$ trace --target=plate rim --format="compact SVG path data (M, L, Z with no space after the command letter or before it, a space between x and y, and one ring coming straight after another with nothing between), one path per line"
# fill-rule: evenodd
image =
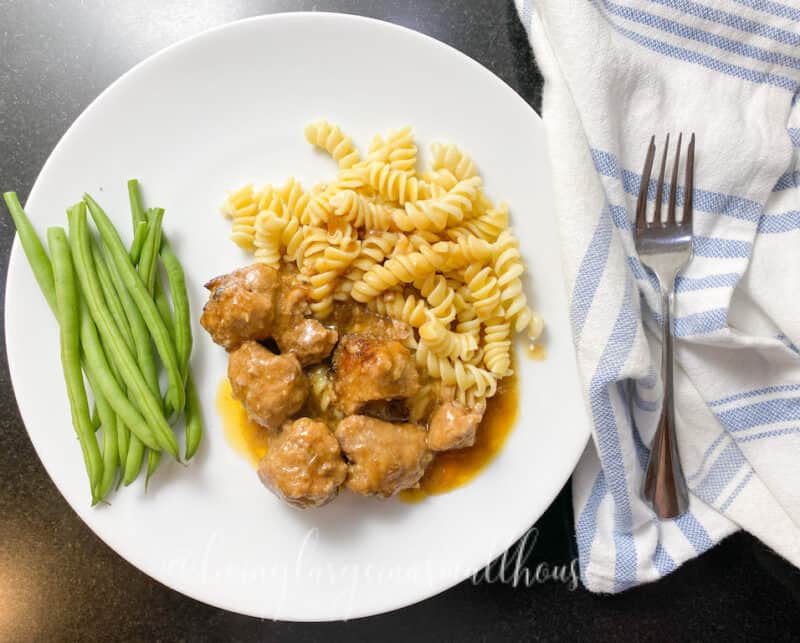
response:
M117 77L85 106L55 144L38 173L25 202L25 209L38 192L41 180L59 150L70 139L79 124L106 95L142 68L156 64L162 56L193 41L227 29L234 29L246 23L315 20L338 20L367 23L379 28L402 31L414 38L426 41L478 68L514 100L522 104L534 119L541 121L541 117L521 95L490 69L454 46L412 28L386 20L357 14L325 11L286 11L247 17L217 25L181 39L162 48L136 63ZM132 567L170 590L216 608L261 619L265 618L264 614L250 611L209 599L192 589L178 589L165 580L166 575L143 569L111 544L84 518L81 511L65 495L36 447L21 408L9 348L10 339L7 330L10 311L7 286L13 265L17 266L23 252L16 231L10 249L6 273L3 318L5 340L4 345L11 387L17 407L17 411L33 448L48 476L62 497L85 526L108 548ZM412 601L377 611L354 608L347 618L282 618L274 619L289 622L328 622L342 620L352 620L385 614L406 608L445 592L465 580L484 567L483 563L462 577L447 581L440 587L422 592ZM573 457L565 460L564 470L557 476L549 476L550 481L559 481L552 496L527 529L533 526L551 505L571 476L591 436L588 415L583 438L578 438L579 445ZM495 560L525 534L525 530L509 539L498 538L499 545L492 546L485 560ZM561 287L568 299L566 284L561 280ZM572 367L577 370L577 362Z

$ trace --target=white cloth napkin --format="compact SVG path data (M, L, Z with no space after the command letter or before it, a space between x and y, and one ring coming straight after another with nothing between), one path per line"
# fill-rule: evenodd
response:
M555 181L556 201L574 339L593 436L573 475L573 496L582 581L591 591L614 592L661 577L739 528L749 531L796 565L800 565L800 355L800 123L800 108L793 106L800 96L800 9L772 0L515 0L545 79L543 113ZM658 521L639 495L660 405L657 283L647 275L637 257L630 230L646 147L652 133L661 146L666 132L679 133L697 133L694 202L695 257L678 282L675 307L677 428L681 458L691 491L690 511L676 520ZM651 209L655 180L650 185Z

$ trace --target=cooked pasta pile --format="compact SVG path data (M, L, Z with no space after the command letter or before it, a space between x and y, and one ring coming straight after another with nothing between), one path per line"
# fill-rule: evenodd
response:
M292 177L280 188L269 184L258 190L249 184L229 194L222 211L232 219L232 240L260 261L278 269L282 262L293 262L308 284L314 315L323 320L331 314L335 301L355 300L377 312L405 322L416 330L414 345L417 364L433 381L453 388L460 402L474 407L495 394L498 380L511 374L512 336L522 331L534 342L542 331L543 321L528 305L520 279L525 269L516 240L509 226L507 204L495 204L484 194L475 163L454 144L433 143L428 171L417 172L417 149L410 126L374 137L364 158L340 128L321 120L305 127L307 142L329 153L338 164L339 173L330 183L318 183L307 191ZM411 404L412 416L420 414L435 386L428 385Z

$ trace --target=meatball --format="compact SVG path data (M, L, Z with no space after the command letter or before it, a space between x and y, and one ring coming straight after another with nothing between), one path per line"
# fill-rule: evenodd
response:
M204 286L212 293L204 308L200 321L215 342L230 351L245 341L263 339L270 336L275 316L277 290L279 281L277 271L263 264L257 263L211 280Z
M304 318L275 334L275 340L282 353L290 353L295 355L303 366L318 363L329 356L339 338L336 330L326 328L318 320L310 318Z
M284 270L280 276L280 285L278 296L277 312L273 336L282 353L293 353L304 366L318 363L329 356L338 339L338 334L335 330L324 327L318 320L306 317L310 312L307 287L300 281L296 273Z
M360 415L352 415L341 421L334 432L349 463L346 486L354 492L364 495L392 496L400 490L416 486L432 458L432 454L426 447L426 432L422 426L414 424L395 424Z
M435 452L468 447L474 445L476 432L483 416L483 408L469 410L455 400L443 403L436 408L431 417L427 439L428 447Z
M346 306L337 308L334 312L333 320L342 334L363 334L382 339L388 339L397 340L402 342L409 339L413 334L410 326L404 322L392 318L379 315L361 306Z
M248 341L229 354L228 375L234 397L242 403L250 418L255 422L267 428L278 429L286 418L300 410L308 395L308 382L295 355L276 355L256 342Z
M404 398L414 395L419 389L419 378L413 359L408 349L398 341L378 339L367 335L352 334L344 336L334 353L333 364L334 373L333 382L339 408L346 414L356 413L368 401Z
M280 498L292 505L301 508L322 506L334 499L347 474L347 466L343 460L338 442L325 423L308 418L302 418L285 425L279 436L271 441L268 452L259 465L258 474L264 485Z

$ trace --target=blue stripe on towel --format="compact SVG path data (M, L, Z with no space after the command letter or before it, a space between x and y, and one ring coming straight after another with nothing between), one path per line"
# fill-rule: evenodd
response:
M714 33L691 26L654 14L633 7L620 5L609 0L600 0L608 12L614 15L670 34L682 38L696 41L739 56L767 63L796 69L800 69L800 58L758 47Z
M703 552L710 548L714 544L711 538L703 526L690 510L683 514L674 520L675 523L698 554Z
M798 187L800 184L800 172L796 171L791 171L782 175L777 181L773 189L773 192L777 192Z
M699 256L713 258L748 258L752 250L752 245L749 241L699 236L693 237L693 247L694 255Z
M795 33L752 20L688 0L650 0L650 2L657 3L710 22L714 22L745 32L750 33L785 44L800 46L800 34Z
M754 70L746 67L723 62L717 59L695 51L675 46L654 38L649 37L635 31L627 29L616 23L598 6L598 9L611 27L623 36L636 43L655 52L675 59L705 67L711 70L758 84L768 84L788 91L793 94L797 91L798 83L792 79L782 76ZM596 6L600 0L592 0Z
M766 214L762 216L758 223L757 232L763 234L769 234L782 233L796 230L800 228L800 211L788 211L777 214Z
M580 265L573 290L570 314L574 340L578 342L589 310L603 274L608 257L612 228L610 218L604 210L600 215L595 231Z
M800 433L800 427L793 427L789 428L771 430L744 436L737 436L735 439L737 443L744 443L759 440L766 438L778 437Z
M695 210L715 214L720 214L754 222L758 221L762 212L762 207L759 203L745 198L702 189L696 187L693 191L693 205ZM592 158L597 172L602 175L620 180L625 192L634 196L638 195L641 178L640 174L620 167L618 160L614 154L600 149L591 149ZM648 201L654 201L657 187L657 179L652 178L648 186ZM678 186L676 193L676 205L679 209L683 205L684 191L683 186ZM664 199L669 195L664 191Z
M696 495L709 504L713 504L723 490L737 474L746 461L737 445L731 441L722 451L710 468L704 479L693 488Z
M717 288L731 288L735 286L740 278L740 273L722 273L720 274L712 274L705 277L697 278L684 277L679 275L676 279L675 288L676 292L685 292Z
M793 391L800 390L800 384L787 384L774 386L742 392L725 397L709 402L709 406L719 406L743 399L772 393Z
M735 500L753 476L753 470L751 469L739 483L729 496L720 507L720 512L725 512Z
M755 10L774 15L775 16L797 21L800 21L800 9L795 8L770 0L733 0L736 2Z
M790 139L794 147L800 147L800 128L788 128L787 131Z
M723 308L718 308L684 316L673 319L673 334L678 337L706 334L720 330L727 327L727 309Z
M619 429L612 400L612 391L616 392L610 385L616 381L632 347L638 325L633 304L633 282L627 279L623 300L612 331L601 356L589 387L591 413L596 434L597 445L607 474L607 480L614 502L614 540L616 552L615 565L615 589L619 592L636 582L637 568L636 546L632 533L632 515L625 467L619 439Z
M717 413L717 418L731 432L741 431L755 427L772 424L778 422L793 420L800 420L800 398L780 398L763 401L723 411Z
M626 209L623 206L611 205L609 207L612 220L614 224L618 229L625 230L632 230L632 225L628 217Z
M588 585L586 574L591 556L591 551L597 527L597 517L600 504L607 492L607 486L604 472L600 468L587 501L576 523L576 539L578 546L579 554L580 572L584 585Z
M656 547L654 554L654 565L661 576L664 576L668 574L676 568L676 564L669 554L666 551L659 542Z

